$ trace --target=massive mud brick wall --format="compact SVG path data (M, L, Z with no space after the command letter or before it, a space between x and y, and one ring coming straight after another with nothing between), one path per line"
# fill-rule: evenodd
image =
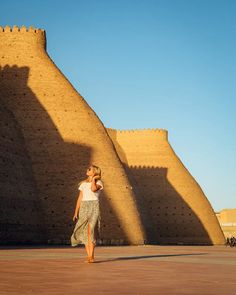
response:
M24 138L22 134L21 129L13 114L5 107L3 102L0 97L0 182L0 239L1 243L8 242L21 241L27 243L33 241L40 243L44 240L43 221L43 217L39 202L38 201L38 195L31 167L31 163L25 145Z
M121 159L132 184L136 189L136 196L139 206L143 206L145 210L145 214L149 216L149 220L148 224L144 224L147 234L149 242L164 244L220 244L224 243L224 239L223 234L213 210L209 202L198 184L184 166L173 150L168 140L168 135L166 130L159 129L118 131L111 129L107 129Z
M46 38L44 29L12 27L0 28L0 166L0 244L19 243L68 243L75 224L72 220L78 193L78 184L85 176L86 169L92 162L102 168L105 188L101 198L101 208L102 214L100 244L182 243L189 244L224 244L224 237L210 204L199 186L175 154L167 139L167 132L163 130L127 131L123 132L105 128L94 112L55 65L46 52Z
M0 88L1 110L0 150L1 164L0 170L1 198L1 238L0 243L38 242L47 243L68 243L74 227L72 219L78 192L78 182L85 178L86 168L92 163L100 166L103 172L103 178L106 189L101 199L102 218L100 242L104 244L112 243L116 244L123 243L142 244L145 239L145 235L132 189L123 167L105 128L98 117L55 65L46 52L46 38L44 30L14 26L13 28L8 27L0 28Z

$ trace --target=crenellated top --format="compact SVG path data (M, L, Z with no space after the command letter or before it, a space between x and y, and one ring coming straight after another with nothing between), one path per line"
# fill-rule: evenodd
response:
M126 136L138 136L136 137L145 136L149 136L156 137L160 139L168 139L168 132L166 129L156 128L138 129L118 130L110 128L107 128L108 133L114 135L114 134L119 137Z
M20 49L27 46L27 48L32 47L40 49L46 49L46 34L45 30L41 29L38 29L31 26L28 28L25 26L19 27L15 25L11 28L10 26L1 27L0 25L0 50L6 48L11 51L13 50Z
M11 32L16 33L14 32L21 33L28 33L43 34L43 35L45 34L45 30L41 29L38 29L31 26L28 29L26 26L22 26L21 28L15 25L11 28L11 27L7 25L8 26L2 27L0 25L0 33L5 33L3 32L7 33Z
M112 132L112 131L116 131L120 133L126 133L147 132L153 132L151 133L156 132L154 133L158 132L160 133L161 132L167 132L167 130L166 129L158 128L151 128L135 129L121 129L105 128L108 130Z
M130 165L129 168L133 170L153 170L166 171L168 168L166 166L154 165Z

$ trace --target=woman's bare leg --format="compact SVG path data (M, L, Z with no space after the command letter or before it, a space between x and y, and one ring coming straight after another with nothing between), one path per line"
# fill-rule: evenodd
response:
M90 253L89 246L88 244L86 245L85 246L88 258L89 256L90 258Z
M90 224L88 224L88 244L89 252L89 256L93 261L94 259L94 245L92 241L91 240L91 231ZM91 262L93 262L92 260Z
M85 244L85 248L87 253L87 258L86 262L88 262L91 256L90 251L90 242L89 227L89 223L88 225L87 231L88 237L88 242L89 243Z
M94 252L95 246L91 241L91 250L90 248L91 253L90 251L92 259L94 260Z

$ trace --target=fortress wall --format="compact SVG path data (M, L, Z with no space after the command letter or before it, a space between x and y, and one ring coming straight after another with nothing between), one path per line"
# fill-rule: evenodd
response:
M216 213L216 216L219 222L225 237L225 238L229 238L236 237L236 209L224 209L219 212Z
M0 198L1 202L0 211L0 238L1 244L13 243L41 243L45 242L44 238L45 234L42 221L43 217L40 205L37 201L37 192L32 174L32 169L28 153L25 147L24 139L22 135L21 129L13 115L4 105L3 101L0 99L0 169Z
M73 87L52 61L45 50L46 46L45 32L43 30L19 28L7 28L0 28L0 95L7 107L13 114L17 123L21 129L25 144L30 160L38 194L38 201L42 203L42 207L44 218L44 226L47 230L47 239L49 243L63 243L68 242L74 226L72 219L76 202L78 182L85 177L86 168L92 163L100 166L103 172L103 177L105 188L101 201L102 213L102 243L123 243L142 244L145 238L134 195L124 169L118 157L111 140L100 120L86 102Z
M141 244L146 240L151 243L220 244L224 243L224 237L210 204L200 187L176 155L168 141L167 131L162 129L134 130L122 131L123 130L106 129L93 111L55 65L45 51L46 45L45 30L31 28L0 28L0 95L2 102L1 111L5 114L1 123L0 137L11 134L12 140L3 140L0 146L0 153L3 167L0 181L1 185L3 210L7 214L0 220L5 229L0 231L7 241L46 241L50 243L68 243L74 226L72 218L77 196L78 182L85 177L86 168L92 163L102 167L105 189L101 199L102 219L101 244L117 244L122 243ZM22 207L18 207L17 212L12 205L12 200L21 201ZM32 225L33 232L25 232ZM10 173L12 178L5 179ZM19 229L18 237L15 228ZM29 223L29 215L32 219Z
M168 134L166 130L158 129L114 131L108 128L108 133L112 135L111 137L119 155L121 150L121 156L123 163L129 171L128 175L131 182L138 187L138 199L142 201L152 224L151 242L165 243L204 244L224 244L224 238L221 230L212 208L203 191L175 153L168 141Z

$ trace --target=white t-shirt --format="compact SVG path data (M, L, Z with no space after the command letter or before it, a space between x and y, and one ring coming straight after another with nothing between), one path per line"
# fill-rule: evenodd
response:
M78 190L82 191L83 192L83 196L82 201L98 200L100 194L102 189L103 189L103 184L101 180L97 180L96 184L102 187L98 190L94 192L91 189L91 182L83 182L79 185Z

